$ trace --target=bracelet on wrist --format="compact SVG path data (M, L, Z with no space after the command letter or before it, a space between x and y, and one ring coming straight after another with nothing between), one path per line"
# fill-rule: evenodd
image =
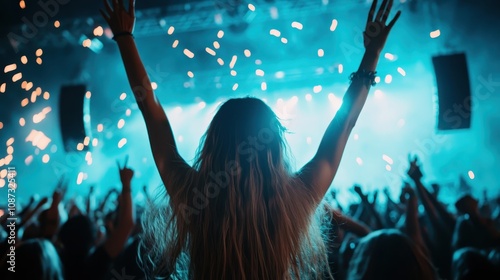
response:
M377 76L377 72L375 71L358 70L357 72L353 72L350 76L349 78L351 82L357 79L362 79L366 81L367 82L367 86L374 86L377 84L375 80Z
M116 34L114 34L114 36L112 38L115 42L117 37L126 36L132 36L130 37L134 38L133 34L130 32L126 31L124 32L120 32Z

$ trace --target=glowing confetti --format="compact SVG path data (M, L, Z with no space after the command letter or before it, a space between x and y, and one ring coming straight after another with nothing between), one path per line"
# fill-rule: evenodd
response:
M120 119L117 124L118 129L124 128L122 127L125 125L125 121L124 119Z
M13 155L7 155L5 158L5 164L8 165L10 164L13 159Z
M217 34L217 36L219 39L223 38L224 34L224 31L223 30L219 30Z
M0 129L3 129L3 125L4 126L2 121L1 123L0 121Z
M302 23L294 21L294 23L293 21L291 25L294 29L295 28L299 30L302 30L303 28L303 27Z
M281 71L279 71L275 73L275 77L278 79L281 79L285 77L285 72Z
M395 56L393 54L389 53L385 53L384 57L389 60L392 61L396 60L395 59Z
M19 122L20 126L24 126L25 124L25 119L24 118L20 118Z
M392 169L390 165L386 165L385 167L387 171L391 171Z
M185 50L183 51L185 55L189 58L194 58L194 53L187 49L183 49Z
M322 91L322 87L321 85L317 85L313 87L313 91L314 93L318 93Z
M382 159L388 163L389 164L393 164L393 159L388 156L389 155L383 154L382 157Z
M270 35L272 35L276 37L280 37L281 36L281 32L279 30L275 29L271 29L270 31Z
M342 74L344 69L343 64L339 64L338 66L338 70L339 74Z
M28 62L28 60L26 56L22 56L21 59L21 63L23 64L27 64Z
M98 144L98 140L99 139L95 138L92 140L92 146L96 147Z
M121 100L125 100L127 96L127 94L126 93L122 93L119 98Z
M87 135L84 139L83 145L84 144L86 146L88 146L90 141L90 137L88 136Z
M98 124L97 126L97 130L98 132L102 132L103 130L103 124Z
M33 87L33 83L32 82L28 82L25 87L24 89L27 91L28 91Z
M376 83L380 83L381 79L378 75L376 78L375 76L375 81Z
M244 54L246 57L250 57L251 55L251 54L250 50L246 49L244 50Z
M471 169L469 172L468 170L468 175L471 180L473 180L475 177L475 175L473 171Z
M188 77L193 78L194 78L194 75L192 71L188 71L187 73Z
M232 88L233 91L236 91L238 87L238 83L235 83Z
M220 46L219 42L215 41L214 40L213 45L215 49L219 49L220 47Z
M318 57L323 57L324 55L324 50L322 49L318 49L318 53L317 51Z
M338 25L338 21L335 19L333 19L330 27L330 31L333 31L331 32L335 31Z
M2 178L2 179L6 177L8 172L7 173L7 169L2 169L0 172L0 178Z
M234 70L231 70L230 72L231 76L236 76L237 74L238 73Z
M151 85L152 89L155 90L159 87L158 86L156 82L152 82Z
M217 55L216 54L216 52L210 48L208 47L204 49L206 50L205 51L209 54L213 56Z
M176 48L178 46L179 42L179 40L174 40L173 45L172 43L172 48Z
M306 94L305 97L306 101L311 101L312 99L312 95L310 94Z
M18 73L16 74L12 77L12 81L15 82L16 82L22 78L22 73Z
M390 84L392 81L392 75L386 75L385 79L385 83Z
M82 151L84 148L84 147L83 143L78 143L77 145L77 149L78 151Z
M33 160L33 156L32 155L28 155L30 156L26 157L24 161L27 166L29 166Z
M46 107L39 113L34 115L33 118L33 122L36 123L40 123L44 118L45 120L46 115L50 112L51 112L51 107Z
M361 166L363 164L363 160L359 157L357 157L356 160L357 164Z
M43 55L43 50L39 48L39 49L36 50L35 55L39 57Z
M256 65L261 65L262 63L263 62L259 59L256 59L255 62Z
M261 85L261 89L262 91L266 91L267 89L267 83L266 82L262 82Z
M287 39L283 37L282 39L281 37L281 41L283 44L287 44L288 40Z
M47 154L46 154L42 156L42 162L44 163L48 163L50 159L50 156Z
M6 184L4 179L0 179L0 188L3 188L5 185ZM4 211L2 210L0 210L0 217L2 217L4 215Z
M61 27L60 26L60 23L57 19L54 23L54 27L57 28Z
M229 64L230 69L234 68L235 64L237 61L237 56L235 55L233 55L231 60Z
M7 73L13 71L17 69L17 65L15 64L11 64L6 66L5 65L4 72L5 73Z
M21 0L19 3L21 9L25 9L26 8L26 4L24 0Z
M253 4L249 3L248 5L248 9L253 12L255 11L255 6Z
M430 37L434 39L435 38L439 37L441 34L439 29L431 32L430 33Z
M15 139L16 138L13 137L9 138L6 142L6 146L10 146L14 143Z
M78 185L82 184L83 180L83 172L79 172L78 176L77 174L77 179L76 184Z
M175 30L174 26L170 26L167 31L168 36L169 35L172 35L173 34Z
M131 109L127 109L125 113L127 115L125 116L130 116L131 114Z
M91 40L87 38L88 39L83 40L82 45L84 47L90 47L92 42L91 41Z
M25 142L31 142L33 146L34 146L42 150L44 150L48 145L51 141L51 139L46 136L43 132L35 130L31 130L30 134L26 137Z
M206 106L206 102L202 101L198 103L198 108L201 109L205 108Z
M255 74L258 76L262 76L260 77L264 76L264 71L260 69L257 69L255 72Z
M30 101L33 103L35 103L37 98L37 92L35 91L33 91L31 95Z
M397 70L402 76L406 76L406 72L403 68L399 67L398 66Z
M219 65L223 66L224 64L224 62L222 58L218 58L217 61L219 64Z
M0 86L0 93L5 93L6 89L6 83L2 83Z

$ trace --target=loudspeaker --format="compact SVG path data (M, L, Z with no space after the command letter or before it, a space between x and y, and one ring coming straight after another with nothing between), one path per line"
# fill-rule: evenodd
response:
M86 85L71 85L69 86L62 86L60 91L59 108L60 128L65 151L69 152L73 151L77 151L77 147L78 143L83 143L86 136L84 125L84 101L86 90ZM82 150L86 150L89 148L85 145Z
M441 56L436 56L432 58L436 79L438 91L438 121L437 126L438 130L444 130L465 129L470 128L472 113L472 105L469 76L465 53L451 55Z

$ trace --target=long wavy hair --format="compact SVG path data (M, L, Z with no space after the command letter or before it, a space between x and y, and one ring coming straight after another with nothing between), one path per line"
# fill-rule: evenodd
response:
M172 193L169 200L164 200L160 207L156 205L148 207L143 220L144 230L140 252L140 261L149 277L180 279L318 279L330 276L320 223L316 210L322 208L317 206L310 188L291 173L287 160L284 135L285 130L272 110L259 99L249 97L229 100L220 107L201 142L193 173L183 178L176 178L176 193Z

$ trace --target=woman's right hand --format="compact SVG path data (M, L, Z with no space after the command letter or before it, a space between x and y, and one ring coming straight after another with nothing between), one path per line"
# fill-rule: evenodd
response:
M129 0L128 11L125 8L124 4L124 0L112 0L112 8L109 3L108 0L104 0L106 12L100 9L101 14L108 24L112 31L114 35L122 33L132 33L134 28L135 20L135 0Z

